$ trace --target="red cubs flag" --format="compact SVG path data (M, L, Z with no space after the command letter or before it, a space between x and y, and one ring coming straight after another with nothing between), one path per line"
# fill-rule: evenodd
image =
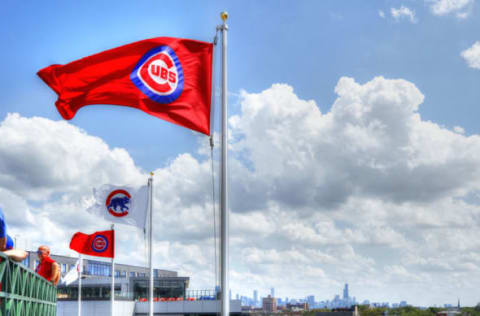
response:
M92 256L114 258L114 230L104 231L96 232L90 235L79 232L75 233L72 238L70 244L70 249L77 251L79 253Z
M109 104L134 107L154 116L208 135L210 134L210 114L212 63L213 44L199 41L175 38L161 37L140 41L109 50L62 65L52 65L39 71L38 75L59 95L55 105L62 117L67 120L71 119L82 106L97 104Z

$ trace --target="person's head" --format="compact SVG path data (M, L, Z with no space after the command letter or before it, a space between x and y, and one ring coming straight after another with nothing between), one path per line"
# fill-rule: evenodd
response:
M40 261L49 256L50 252L50 250L48 246L43 245L39 247L37 251L38 259L39 257Z

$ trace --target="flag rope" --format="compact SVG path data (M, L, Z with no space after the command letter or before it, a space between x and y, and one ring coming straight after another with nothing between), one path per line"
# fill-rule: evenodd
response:
M213 134L209 137L211 138L210 145L211 153L210 157L211 163L211 168L212 190L212 203L213 213L213 217L214 245L214 260L215 280L215 288L219 285L218 278L218 266L217 247L216 216L216 209L215 205L216 203L215 196L215 192L214 169L214 157Z
M147 275L148 265L148 244L147 233L147 229L145 226L144 231L144 252L145 258L144 274Z
M212 137L214 133L214 123L216 104L215 100L216 98L216 47L218 40L218 31L217 29L213 40L212 65L212 72L211 81L212 85L211 90L211 100L210 121L210 140L211 146L213 146L213 142L212 144L213 139Z
M212 195L213 216L214 240L214 261L215 283L215 290L221 281L219 281L218 266L217 246L216 215L216 206L215 208L216 201L215 196L214 163L214 119L215 115L216 83L215 77L216 79L216 47L218 40L218 31L217 29L213 40L212 75L212 91L211 104L212 108L211 115L211 129L210 137L211 161Z

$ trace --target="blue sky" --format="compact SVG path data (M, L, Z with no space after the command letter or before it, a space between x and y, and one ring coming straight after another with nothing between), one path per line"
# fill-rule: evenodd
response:
M160 174L158 190L167 187L189 193L176 202L164 201L160 192L157 198L171 208L211 212L205 192L188 186L210 175L205 137L130 108L105 105L82 108L65 127L54 105L57 96L35 75L42 68L55 63L61 64L130 42L158 36L180 37L212 41L221 10L229 11L228 85L232 135L232 210L238 224L263 223L268 227L246 232L242 224L232 227L234 260L232 290L249 296L254 288L265 291L273 286L281 296L315 295L321 299L331 298L347 281L358 299L398 301L405 299L417 304L455 303L462 294L471 306L479 301L468 291L467 279L480 280L480 259L463 257L478 250L478 245L466 246L461 253L454 247L422 257L414 249L462 243L466 234L479 226L479 179L474 157L478 152L480 81L480 70L470 66L461 54L479 41L480 7L476 0L446 2L442 0L302 1L101 1L68 2L64 1L4 1L0 6L0 34L2 39L0 89L1 94L0 119L9 141L0 152L0 165L5 174L26 175L21 182L6 177L0 182L1 198L13 197L11 204L0 200L7 217L14 217L16 207L24 207L36 217L52 217L55 207L68 207L80 211L97 181L121 181L119 174L134 182L153 169ZM211 263L197 259L212 255L200 245L209 243L211 229L196 227L158 235L160 265L190 275L196 288L212 286ZM31 165L48 166L51 152L61 141L45 130L48 139L37 139L26 130L19 130L17 136L7 133L9 126L31 127L32 132L52 125L73 135L83 130L72 144L90 154L98 139L109 148L99 147L105 158L102 167L121 150L121 158L113 164L126 170L103 172L72 158L58 170L78 168L77 176L69 173L67 180L31 171ZM319 278L320 287L306 281L291 289L275 279L285 270L267 258L288 257L316 258L325 264L304 266L305 280ZM443 291L414 296L408 289L422 283L425 289L441 285L436 280L464 280ZM56 222L59 238L66 238L72 228L67 219ZM342 260L350 264L335 272L336 250L353 255ZM387 155L405 149L419 160L398 160ZM322 163L326 168L313 178L296 176ZM426 167L403 180L403 163L410 168L417 163ZM450 218L447 210L478 220L471 224ZM26 246L52 241L30 232ZM447 242L425 227L440 227L453 238ZM407 220L403 227L397 227L398 218L378 222L386 212ZM358 146L360 153L340 155L346 148L340 141L352 140L349 149ZM436 260L445 260L437 275L425 273ZM11 224L13 231L34 230L35 225L23 226L19 220ZM289 159L305 149L299 145L309 147L310 158ZM435 219L440 208L447 219L425 224L425 218ZM174 223L163 220L164 210L159 210L159 228ZM94 220L85 216L83 227L95 229ZM289 217L298 219L297 230L285 224ZM370 134L380 124L384 133L378 139ZM360 204L373 212L369 215L355 213ZM470 262L463 279L455 269ZM178 261L165 258L188 248ZM371 99L384 98L385 107L377 108ZM65 145L65 156L82 153ZM284 146L267 152L261 150L272 143ZM357 137L335 138L349 129ZM56 240L57 252L69 253L65 246ZM311 239L300 239L301 231L315 233ZM398 253L399 257L388 261L382 253ZM361 115L375 112L373 123ZM380 230L376 236L366 237L373 227ZM306 130L286 123L304 122ZM451 256L463 259L454 264L445 259ZM391 237L391 243L377 240L386 234ZM373 168L355 173L364 163ZM188 178L183 184L171 179L184 176ZM398 252L398 242L411 252ZM353 276L364 272L369 282ZM265 118L250 116L264 110ZM374 169L389 177L374 176ZM458 157L451 158L449 152L458 152ZM393 280L401 285L388 288ZM27 158L20 164L16 155ZM368 96L369 91L378 91L378 95ZM309 196L306 188L316 188ZM356 222L371 223L366 228ZM271 225L272 216L279 220ZM211 269L205 275L200 269Z
M7 2L3 5L1 26L5 49L2 53L4 75L0 81L6 106L2 107L1 115L14 111L29 116L38 115L54 119L60 118L51 102L54 95L34 74L41 68L54 63L64 63L133 41L164 35L212 41L221 10L230 11L229 53L229 90L235 94L242 89L252 92L259 92L274 83L286 83L293 86L297 95L304 99L316 101L322 112L327 112L335 98L333 88L340 76L352 76L360 82L366 82L375 76L382 75L388 78L403 78L415 83L427 97L420 110L422 117L448 127L463 126L467 133L479 133L479 128L474 119L479 113L475 101L479 96L475 71L465 66L459 52L471 46L476 39L474 30L480 27L478 19L472 18L461 20L451 17L439 18L430 14L428 6L420 1L377 1L346 3L339 1L276 1L208 2L188 1L179 4L144 1L133 4L125 1L93 3L87 2L81 3L50 1L45 3L31 2ZM107 112L103 108L82 110L71 123L107 140L112 146L133 147L132 156L146 168L155 168L171 154L184 151L192 142L189 132L145 116L131 109L115 108ZM413 5L420 22L415 24L380 18L378 11L401 5ZM154 144L158 138L152 136L170 133L181 135L179 141L168 138L168 143ZM131 123L121 129L116 128L118 122L111 115L121 120L124 114ZM41 98L41 105L31 106L31 100ZM231 112L236 111L234 94L231 98ZM475 16L479 9L475 6L471 15Z

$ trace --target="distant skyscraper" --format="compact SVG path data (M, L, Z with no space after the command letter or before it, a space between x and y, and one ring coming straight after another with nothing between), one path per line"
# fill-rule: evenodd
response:
M343 298L344 300L348 300L349 296L348 289L348 284L349 283L345 284L345 287L343 291Z
M310 308L313 308L315 304L315 298L312 294L311 296L308 296L307 299L307 303L308 303Z
M257 306L258 304L258 291L256 290L253 291L253 295L254 305Z
M272 287L270 291L270 294L273 299L275 296L275 289Z
M263 298L262 301L262 310L269 313L276 312L277 310L277 303L275 298L270 296L266 297L268 298Z

